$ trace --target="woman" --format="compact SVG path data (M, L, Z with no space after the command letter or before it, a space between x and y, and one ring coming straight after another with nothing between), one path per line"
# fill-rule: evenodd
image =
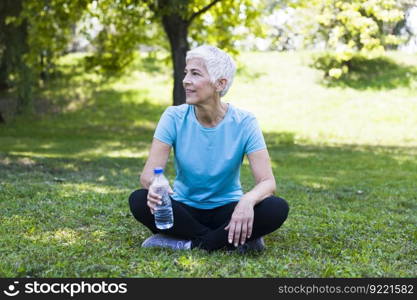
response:
M210 251L223 248L245 250L262 250L264 246L262 237L280 227L286 219L289 209L286 201L273 195L276 186L270 163L270 159L262 133L253 114L221 101L231 86L236 68L230 56L218 48L211 46L201 46L187 52L185 74L183 84L186 94L186 104L166 108L157 126L148 159L140 178L141 183L144 188L133 192L129 199L130 208L135 218L155 233L142 244L143 247L166 247L174 249L187 249L198 248ZM174 226L165 230L160 230L155 227L153 213L161 198L150 187L155 166L165 168L172 146L174 149L176 174L174 189L170 191L174 217ZM240 167L246 153L256 184L252 190L243 194L240 182Z

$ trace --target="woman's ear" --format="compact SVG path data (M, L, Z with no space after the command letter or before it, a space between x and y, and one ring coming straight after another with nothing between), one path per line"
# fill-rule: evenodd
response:
M225 89L227 83L227 79L223 78L219 79L218 79L216 83L216 91L219 92L220 92Z

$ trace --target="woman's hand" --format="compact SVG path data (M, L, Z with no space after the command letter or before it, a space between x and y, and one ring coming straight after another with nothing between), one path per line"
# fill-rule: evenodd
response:
M253 206L250 202L244 201L239 201L235 208L229 223L225 228L225 230L229 230L228 239L229 243L233 243L236 248L239 243L243 245L247 239L251 236L252 232L254 216L254 210Z
M156 193L155 192L152 186L150 186L148 190L147 200L147 204L150 209L150 210L153 215L156 208L156 206L162 204L161 198L163 197ZM169 189L168 194L170 195L174 194L170 186Z

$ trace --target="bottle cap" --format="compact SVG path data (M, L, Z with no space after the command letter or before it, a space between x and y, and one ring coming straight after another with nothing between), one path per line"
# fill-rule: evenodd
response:
M161 167L156 167L158 168L154 168L154 174L162 174L163 172L163 168Z

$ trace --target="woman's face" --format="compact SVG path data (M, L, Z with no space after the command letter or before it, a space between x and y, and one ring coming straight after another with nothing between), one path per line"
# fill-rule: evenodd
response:
M206 102L212 98L214 98L217 92L214 84L210 81L210 77L208 73L207 69L203 60L199 58L193 58L186 61L185 76L183 80L183 86L185 90L186 96L186 104L197 104Z

